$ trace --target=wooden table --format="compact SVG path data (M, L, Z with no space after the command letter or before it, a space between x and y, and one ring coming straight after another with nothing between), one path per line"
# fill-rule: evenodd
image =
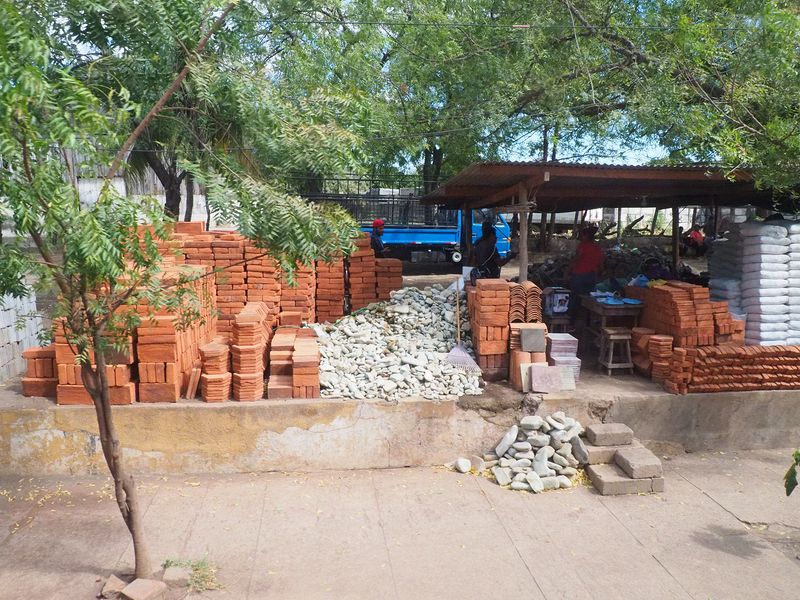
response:
M620 305L610 305L598 302L595 298L589 295L585 295L581 297L581 305L587 312L587 320L586 329L592 336L595 342L598 347L603 328L607 328L607 322L608 318L622 317L629 317L633 319L633 327L638 327L639 317L644 307L644 303L635 305L628 304Z

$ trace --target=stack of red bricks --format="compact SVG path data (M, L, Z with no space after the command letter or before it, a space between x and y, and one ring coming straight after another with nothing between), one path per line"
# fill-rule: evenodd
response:
M689 355L691 352L693 358L696 354L698 349L688 348L675 348L670 359L670 368L668 377L663 382L664 389L672 393L679 394L685 394L688 390L688 385L692 378L692 374L694 361Z
M199 348L202 360L201 390L202 398L205 402L224 402L230 398L232 377L229 369L230 357L230 350L228 344L222 339L218 339Z
M669 377L673 350L673 337L665 335L650 335L648 343L648 352L651 365L651 375L653 380L659 382L663 382Z
M714 309L710 300L708 288L681 282L671 282L664 285L645 288L632 286L626 288L625 292L628 297L642 299L645 303L640 322L642 326L654 330L659 334L672 336L676 347L710 346L715 344L715 324Z
M279 327L272 339L269 356L269 377L267 387L267 395L269 399L289 399L293 397L292 357L296 339L299 329L292 327Z
M259 248L250 240L245 240L244 246L246 265L246 285L247 302L263 302L268 310L268 323L272 326L277 325L277 316L280 311L281 295L281 271L279 263L271 257L265 255L265 250Z
M292 354L292 398L316 398L320 396L320 354L319 345L312 329L300 329L296 338Z
M83 385L80 370L80 366L76 364L76 347L68 342L65 332L63 320L59 319L54 322L54 342L52 346L55 358L56 371L58 375L58 384L56 390L56 399L58 404L92 404L91 397ZM108 351L107 375L110 388L110 398L112 404L130 404L136 400L136 392L135 385L131 383L130 371L134 356L132 342L129 337L127 350L123 352L115 351ZM89 360L94 364L94 351L89 351ZM109 346L114 340L108 340Z
M498 380L507 377L509 365L509 352L508 348L510 333L509 319L510 303L510 290L509 283L502 279L478 279L474 291L468 292L468 300L473 341L478 363L483 371L484 378L488 380Z
M374 252L371 248L371 240L369 234L364 233L354 241L357 250L348 257L348 275L350 304L351 310L358 310L376 301L376 290L375 257Z
M315 322L315 304L316 280L313 262L311 265L298 264L293 272L294 284L290 284L288 274L284 272L281 284L281 298L280 305L281 311L300 312L304 321Z
M652 364L649 351L649 343L650 337L656 334L655 330L642 327L635 327L631 329L631 345L632 361L637 370L648 377L650 377Z
M715 340L716 345L728 344L728 343L744 345L745 333L745 322L733 319L729 311L727 302L721 301L719 302L711 302L714 320Z
M378 300L389 300L391 297L391 292L403 288L403 268L401 260L392 258L375 258L376 287L376 295Z
M215 335L216 327L215 304L215 287L213 277L208 276L212 267L204 265L186 265L166 269L161 275L162 286L179 285L189 290L199 301L199 312L188 326L179 328L176 323L181 317L165 308L153 309L143 299L137 309L141 317L141 323L136 332L137 358L139 365L139 402L177 402L183 390L187 389L191 372L198 365L200 357L199 349Z
M235 319L231 346L233 373L233 399L240 401L252 401L261 399L264 395L264 384L265 356L271 330L267 327L268 309L266 303L248 303Z
M340 258L329 262L317 261L316 266L316 314L318 322L335 321L344 316L345 299L344 260Z
M219 314L218 333L227 337L231 334L235 317L247 302L247 285L245 273L244 259L245 253L244 242L245 238L238 233L226 232L214 232L214 240L212 246L214 257L214 266L217 271L216 279L217 291L217 306Z
M686 356L683 361L688 365L684 370L685 382L675 382L667 389L676 393L772 390L787 390L800 389L800 346L740 346L728 344L706 348L686 349Z
M22 379L22 392L24 396L56 397L58 381L55 360L55 349L52 345L45 347L33 347L25 350L22 355L27 364L26 374Z

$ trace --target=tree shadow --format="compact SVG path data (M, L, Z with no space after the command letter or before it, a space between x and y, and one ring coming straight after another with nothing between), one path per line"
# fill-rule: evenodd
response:
M694 541L707 548L742 558L749 559L759 556L764 550L768 549L769 545L744 530L714 525L708 525L702 530L695 531L692 535Z

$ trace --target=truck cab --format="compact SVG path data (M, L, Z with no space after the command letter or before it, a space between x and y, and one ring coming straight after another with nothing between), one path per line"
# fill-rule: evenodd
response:
M374 218L383 220L385 224L382 239L392 257L406 258L413 252L427 251L443 253L449 262L460 263L464 260L464 246L462 238L462 215L461 211L432 207L419 207L429 215L417 218L415 222L409 222L408 216L414 211L409 210L403 218L394 218L392 211L385 211L385 216L375 211ZM503 216L487 209L473 211L472 238L473 243L480 237L482 225L486 220L492 222L497 232L497 249L501 257L505 257L510 250L510 227ZM372 234L371 223L360 222L361 230Z

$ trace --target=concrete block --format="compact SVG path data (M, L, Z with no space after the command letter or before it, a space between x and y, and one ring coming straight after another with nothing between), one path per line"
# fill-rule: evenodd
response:
M164 597L168 588L167 584L162 581L139 578L127 585L122 591L122 597L128 600L158 600Z
M105 583L100 594L101 597L108 599L117 598L119 594L121 594L123 590L127 585L127 583L119 578L112 574Z
M664 477L654 477L651 481L651 492L665 492L665 481Z
M591 465L587 467L586 472L598 492L602 495L622 495L629 494L648 493L652 491L652 479L631 479L615 464L602 464L600 465Z
M630 445L616 446L597 446L589 443L585 444L588 456L589 457L588 464L602 464L613 463L617 452L619 449L630 448L641 448L643 447L639 441L635 439Z
M597 446L605 446L628 445L632 443L633 439L633 432L627 425L620 423L603 423L587 426L586 435L589 442Z
M520 341L521 347L524 352L546 352L546 337L544 329L528 329L524 328L520 330Z
M648 448L632 448L628 447L619 449L615 455L615 463L630 477L634 479L641 479L657 477L661 477L663 473L661 462Z

